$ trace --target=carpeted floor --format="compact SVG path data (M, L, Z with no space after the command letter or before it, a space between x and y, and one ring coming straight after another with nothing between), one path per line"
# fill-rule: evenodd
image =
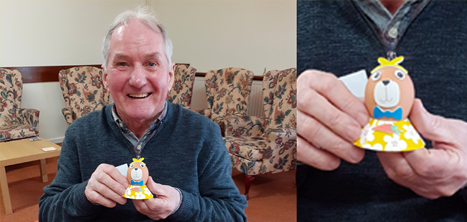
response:
M296 221L296 196L295 171L291 171L277 174L261 175L256 177L250 189L250 198L246 212L249 221L254 222L260 222L265 221L272 222L276 221L285 222L292 222ZM11 215L5 215L3 203L3 198L0 202L0 221L5 222L32 222L37 220L38 210L38 201L43 192L43 187L50 183L56 175L56 163L58 158L51 158L47 160L47 170L49 181L48 183L42 183L40 175L39 161L38 161L6 167L7 175L13 211ZM243 180L243 175L239 172L233 169L232 176L241 193L244 193Z

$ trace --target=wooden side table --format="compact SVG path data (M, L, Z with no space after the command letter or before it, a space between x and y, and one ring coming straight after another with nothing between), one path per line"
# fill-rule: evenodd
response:
M5 168L6 166L33 161L40 160L40 166L42 179L43 183L48 181L46 170L46 158L55 157L59 156L61 147L45 139L41 138L41 140L32 142L27 139L4 142L0 142L0 185L2 192L3 200L6 214L12 214L12 209L11 202ZM44 151L41 149L47 147L53 147L57 150L49 151Z

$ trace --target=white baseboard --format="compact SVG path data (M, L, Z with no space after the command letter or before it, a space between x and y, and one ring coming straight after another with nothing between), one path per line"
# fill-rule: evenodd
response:
M53 143L62 143L64 139L64 137L59 137L55 138L46 139Z

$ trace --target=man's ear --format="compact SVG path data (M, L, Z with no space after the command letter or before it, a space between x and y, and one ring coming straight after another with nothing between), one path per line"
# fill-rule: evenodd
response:
M169 93L172 87L174 81L174 77L175 63L172 63L169 69L169 73L168 86L168 93Z
M102 76L104 87L108 90L107 74L107 72L104 66L105 65L101 65L102 70L103 72L103 76Z

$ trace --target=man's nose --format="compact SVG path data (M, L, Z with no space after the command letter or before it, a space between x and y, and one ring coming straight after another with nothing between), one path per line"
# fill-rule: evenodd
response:
M134 87L139 88L143 87L147 82L146 76L142 67L140 66L135 66L135 67L132 71L131 76L129 82L130 85Z

